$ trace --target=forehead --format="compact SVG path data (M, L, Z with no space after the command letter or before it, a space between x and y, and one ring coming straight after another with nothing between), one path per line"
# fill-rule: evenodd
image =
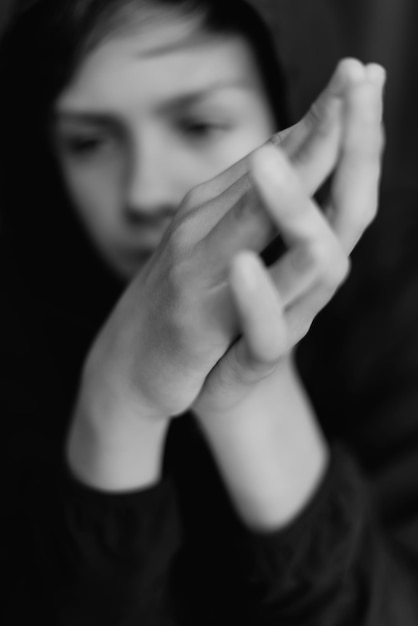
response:
M209 88L237 87L249 89L260 88L261 82L251 48L247 41L239 35L214 33L197 26L195 20L175 19L158 22L123 35L119 34L105 41L89 54L81 64L73 79L60 96L57 103L59 110L83 111L91 108L95 111L117 109L123 104L127 104L130 97L136 101L161 100L180 97L188 93L203 91Z

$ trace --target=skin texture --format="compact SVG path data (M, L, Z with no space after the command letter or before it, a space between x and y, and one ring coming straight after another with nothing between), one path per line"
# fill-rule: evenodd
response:
M158 244L184 196L194 187L218 174L260 145L277 129L248 44L241 37L203 34L187 22L175 21L170 24L163 23L138 34L110 39L92 53L85 61L72 82L60 96L56 106L57 115L55 129L57 151L74 205L94 244L112 269L128 280L142 267Z
M143 52L132 61L132 38L110 40L87 59L75 80L58 100L58 111L97 109L99 102L118 119L126 141L113 140L84 162L60 151L64 174L91 239L116 272L134 277L99 334L86 360L67 449L70 466L80 479L97 488L117 491L145 487L159 480L165 433L170 419L192 407L209 442L236 507L245 522L261 530L287 523L305 504L321 478L327 464L327 448L291 362L291 351L345 278L349 268L348 255L376 212L382 143L381 114L382 69L350 60L341 63L328 88L299 125L281 134L222 173L216 150L235 160L267 139L272 119L261 91L253 90L245 98L246 103L257 95L260 110L239 127L240 143L234 133L216 134L215 147L201 148L191 158L190 144L175 140L148 97L169 84L166 73L160 85L156 68L168 52ZM211 42L196 43L191 30L178 34L159 41L170 42L170 55L161 66L162 72L170 59L179 63L212 58ZM279 229L289 250L269 268L264 267L258 256ZM328 206L318 207L310 196L332 171L334 175ZM242 42L231 38L222 49L223 56L241 69ZM171 206L172 220L167 228L158 221L152 238L146 227L163 206ZM152 68L150 90L132 88L138 68ZM126 263L123 251L128 244L139 250L136 263ZM155 151L139 160L137 152L147 148ZM180 71L170 88L177 88L182 75ZM203 174L216 177L200 185ZM113 89L115 79L121 79L120 89ZM61 145L65 128L59 128Z

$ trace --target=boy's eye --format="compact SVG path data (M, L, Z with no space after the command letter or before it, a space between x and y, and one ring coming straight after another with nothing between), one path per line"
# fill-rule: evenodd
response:
M215 134L227 130L227 124L220 121L201 119L196 119L192 118L179 121L178 126L182 133L196 139L209 137Z
M110 138L98 136L74 136L72 137L67 137L63 138L62 143L66 151L73 156L88 156L103 152L109 148L111 144Z

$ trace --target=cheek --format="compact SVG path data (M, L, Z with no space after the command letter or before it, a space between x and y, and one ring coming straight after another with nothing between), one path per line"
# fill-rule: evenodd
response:
M102 236L108 231L112 231L115 227L120 210L120 198L118 181L112 176L106 175L102 172L94 169L75 167L64 163L63 172L67 189L75 210L88 231L95 237Z
M271 114L261 103L251 108L247 113L247 115L238 129L237 136L237 144L240 150L244 152L243 156L259 147L269 139L276 130L275 123Z
M219 162L221 170L227 168L259 147L269 139L276 130L276 123L272 112L267 102L262 98L255 95L237 104L236 111L235 126L233 130L225 139L222 146L219 146Z
M245 124L241 125L222 142L217 151L217 163L219 172L229 167L259 147L266 142L274 131L272 126L259 122L261 123Z

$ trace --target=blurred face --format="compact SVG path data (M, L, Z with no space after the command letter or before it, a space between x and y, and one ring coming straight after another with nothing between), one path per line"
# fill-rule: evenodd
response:
M174 213L187 192L195 186L213 177L265 141L275 130L272 112L263 89L249 44L239 36L210 34L183 20L161 20L134 34L114 37L104 42L85 59L74 78L57 100L54 125L56 150L69 193L93 244L107 264L121 277L128 280L142 267L157 246Z

